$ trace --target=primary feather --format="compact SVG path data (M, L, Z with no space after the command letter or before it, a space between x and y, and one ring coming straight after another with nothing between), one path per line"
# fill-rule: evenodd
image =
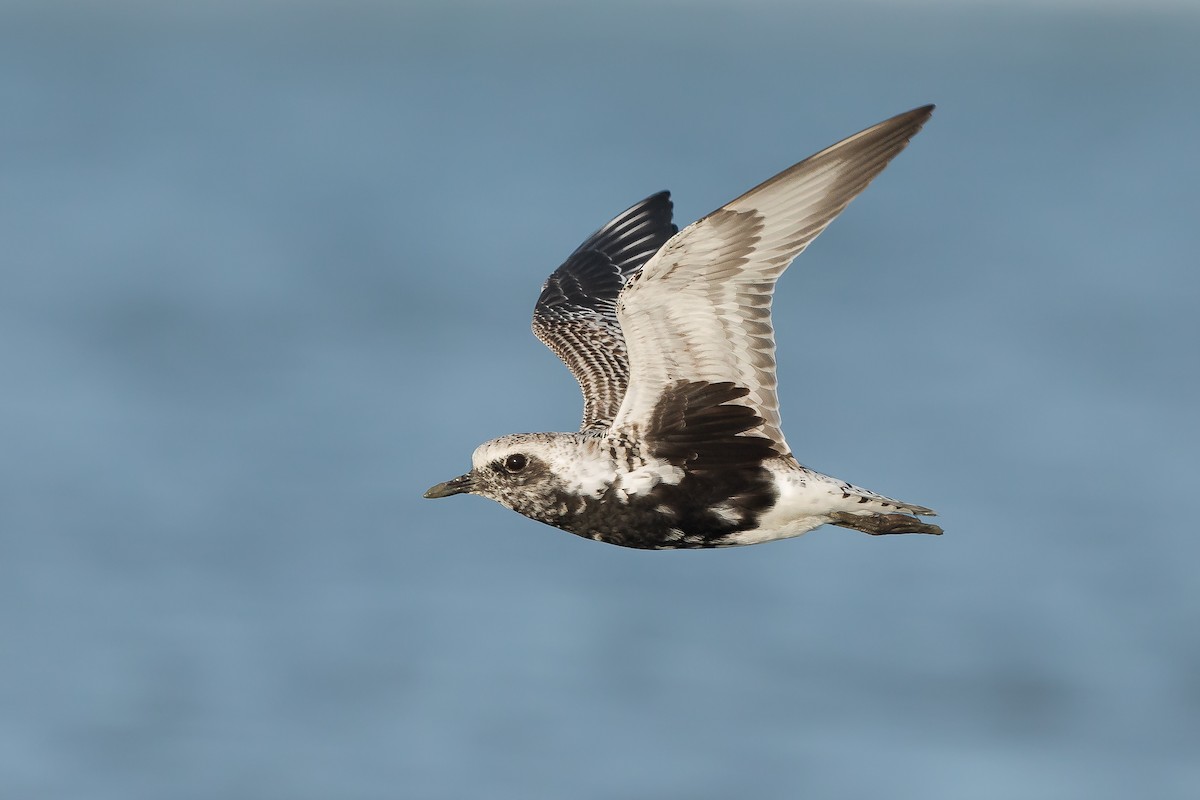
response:
M629 372L625 342L616 314L617 297L626 283L678 230L672 222L672 205L667 191L657 193L626 210L585 240L545 282L534 310L532 326L535 335L561 359L579 383L585 401L581 430L603 430L609 426L625 393Z

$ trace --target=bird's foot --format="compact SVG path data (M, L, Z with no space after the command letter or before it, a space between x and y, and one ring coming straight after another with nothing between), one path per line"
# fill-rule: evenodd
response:
M939 535L943 533L942 529L934 524L924 522L914 517L903 514L890 514L874 513L865 515L843 512L834 512L829 515L831 524L858 530L873 535L916 533Z

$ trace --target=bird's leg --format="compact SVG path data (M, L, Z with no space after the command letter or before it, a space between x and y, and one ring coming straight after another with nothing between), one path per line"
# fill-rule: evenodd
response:
M943 532L939 526L924 522L914 517L903 514L890 514L874 513L862 515L844 512L831 512L830 517L831 524L858 530L873 535L881 535L911 533L919 533L939 535Z

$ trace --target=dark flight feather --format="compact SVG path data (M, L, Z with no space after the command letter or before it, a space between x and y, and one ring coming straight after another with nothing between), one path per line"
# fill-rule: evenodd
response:
M627 281L678 231L672 220L672 207L668 192L660 192L627 209L584 241L546 281L534 310L532 327L535 334L563 361L580 385L584 398L583 430L607 428L620 405L628 383L629 370L625 341L616 317L616 300Z

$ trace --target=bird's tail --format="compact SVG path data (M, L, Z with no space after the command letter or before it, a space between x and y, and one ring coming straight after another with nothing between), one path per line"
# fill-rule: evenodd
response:
M943 532L940 526L920 520L917 516L935 516L936 512L926 507L897 500L833 478L834 491L841 495L842 508L830 513L830 524L858 530L875 535L910 533L919 533L939 535Z

